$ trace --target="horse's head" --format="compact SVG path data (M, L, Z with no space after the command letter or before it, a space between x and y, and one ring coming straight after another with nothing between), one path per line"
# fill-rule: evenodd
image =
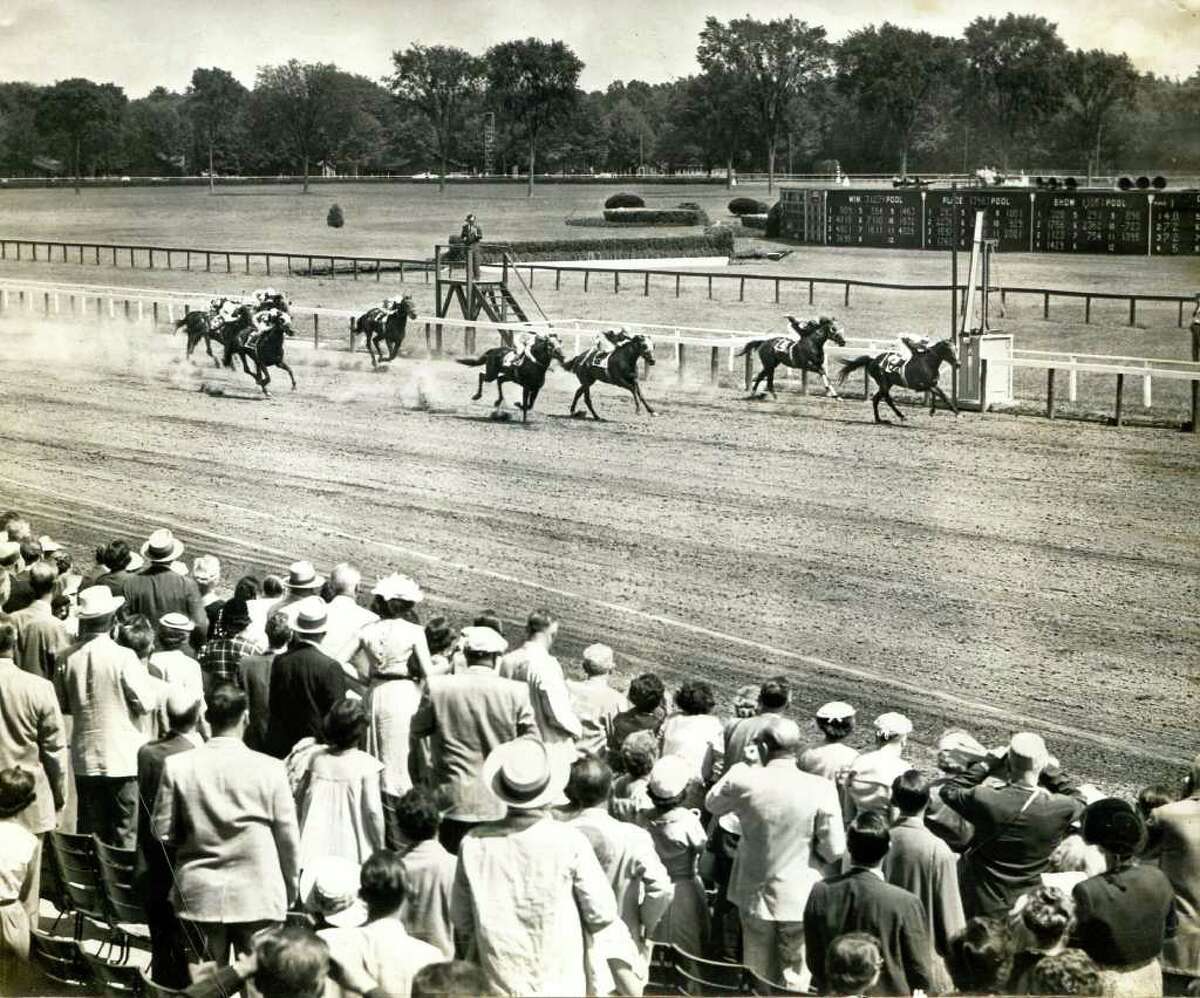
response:
M412 319L416 319L418 315L411 295L404 295L400 301L399 306L403 314Z
M272 309L268 316L268 321L271 329L281 330L286 336L295 336L295 330L290 320L288 313L278 309Z
M952 368L957 369L960 365L954 345L950 339L941 339L931 346L930 350L940 362L946 362L950 364Z
M821 316L818 321L818 325L823 334L825 340L831 340L839 346L845 346L844 329L842 325L837 318L828 316Z
M536 345L544 345L544 349L549 359L557 360L561 364L565 364L567 360L560 337L555 333L548 333L544 334L538 334Z
M647 365L655 365L654 350L654 345L652 339L649 335L642 333L638 333L630 338L629 343L633 348L636 357L644 359Z

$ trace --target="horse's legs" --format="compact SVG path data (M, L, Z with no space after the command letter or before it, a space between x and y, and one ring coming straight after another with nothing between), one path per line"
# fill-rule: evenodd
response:
M890 395L890 393L886 387L881 387L880 392L883 398L892 410L901 421L904 421L906 418L896 406Z
M840 395L835 390L827 375L826 371L822 368L818 372L827 391L827 397L831 397L836 399L840 399Z
M396 359L404 339L404 335L402 333L397 339L388 341L390 350L388 360L390 362Z
M881 386L872 397L872 401L875 423L881 423L887 422L881 418L879 412L879 404L884 395L884 391Z
M281 358L276 366L280 367L287 372L291 381L291 387L293 391L296 389L296 380L293 372L289 365Z
M259 365L259 375L257 379L265 397L270 397L270 393L268 389L271 379L268 368L264 365Z
M635 415L640 414L640 405L639 401L636 381L633 381L629 384L624 386L630 391L635 405Z
M768 368L764 368L767 378L767 388L769 393L773 399L777 397L774 387L774 381L775 365Z
M476 393L471 397L472 401L478 401L481 399L486 377L486 368L484 372L480 373L478 377L478 387Z
M498 376L496 381L498 392L497 400L492 407L496 408L502 405L504 401L502 386L506 379L504 376Z
M943 401L947 408L951 409L957 417L959 415L959 411L956 405L952 399L945 395L944 391L937 385L932 385L930 391ZM932 413L932 405L931 407L931 415Z
M595 420L600 420L600 418L594 409L590 394L590 385L584 387L583 391L585 403L589 411Z
M575 415L576 408L580 399L584 395L586 388L581 385L577 390L572 401L569 412L570 415Z
M654 416L655 412L646 399L640 387L640 382L635 380L633 384L636 397L640 398L642 403L645 407L649 415Z

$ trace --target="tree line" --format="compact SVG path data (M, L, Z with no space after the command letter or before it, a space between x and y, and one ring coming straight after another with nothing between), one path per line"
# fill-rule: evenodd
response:
M887 24L866 26L833 43L823 27L796 18L707 20L696 49L700 73L668 83L614 82L603 91L583 92L577 83L584 64L565 43L532 38L501 43L478 55L450 46L411 45L393 54L393 73L378 81L320 62L260 66L252 89L221 68L197 68L183 94L158 87L133 101L118 86L73 77L47 86L0 82L0 172L4 175L304 175L319 169L355 173L528 173L544 173L726 171L818 172L833 159L848 173L960 172L986 165L1003 170L1055 168L1096 174L1143 169L1167 173L1200 170L1200 68L1185 81L1138 72L1125 54L1067 48L1053 23L1037 15L975 18L957 38Z

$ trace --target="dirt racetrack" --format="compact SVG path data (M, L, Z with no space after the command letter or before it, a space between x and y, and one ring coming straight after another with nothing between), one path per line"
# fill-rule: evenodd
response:
M727 390L674 389L664 377L646 391L662 414L635 419L628 399L603 386L595 394L605 424L564 418L575 379L555 370L529 425L489 420L490 402L470 403L475 373L451 364L402 359L380 374L344 354L291 350L301 390L261 402L249 379L181 363L182 340L142 329L56 324L30 318L1 320L0 505L17 507L82 556L99 540L171 525L195 553L217 553L229 580L307 556L326 569L343 558L361 564L368 579L392 567L418 576L429 595L425 613L446 612L457 622L491 605L513 626L535 605L562 618L564 662L594 639L613 644L625 676L653 667L672 684L684 675L707 677L727 696L740 684L782 671L794 677L802 716L827 699L848 699L866 720L888 707L909 713L925 746L946 726L964 725L994 744L1018 726L1042 729L1067 768L1112 787L1176 778L1198 745L1200 610L1200 445L1194 436L997 416L911 414L905 427L874 427L866 403L783 396L779 403L749 403Z

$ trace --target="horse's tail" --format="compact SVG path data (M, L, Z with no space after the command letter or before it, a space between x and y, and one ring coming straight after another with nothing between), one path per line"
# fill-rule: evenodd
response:
M870 355L860 355L860 356L847 360L840 361L841 367L838 377L838 385L844 384L851 373L866 368L875 358Z
M174 321L174 331L177 332L188 325L188 315L185 314L181 319Z
M487 356L482 356L477 358L456 358L456 363L464 366L473 367L484 366L487 362Z
M569 371L574 372L584 354L581 353L576 355L565 361L561 362L562 369Z
M761 339L751 340L744 344L742 347L734 356L738 357L743 356L762 345L767 340Z

